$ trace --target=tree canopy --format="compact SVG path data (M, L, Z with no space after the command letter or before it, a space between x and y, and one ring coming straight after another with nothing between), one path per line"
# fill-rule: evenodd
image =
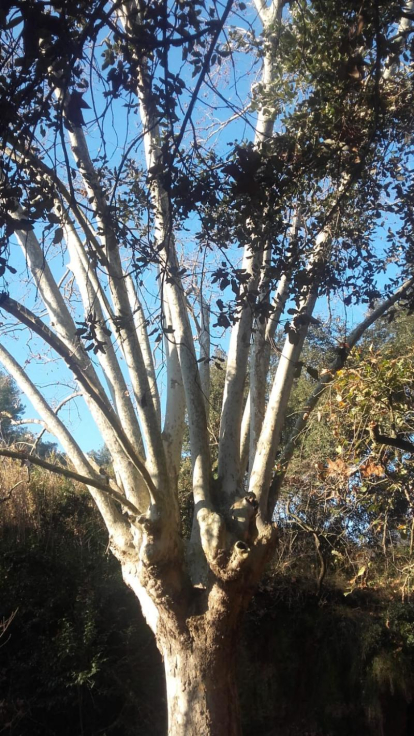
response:
M137 595L165 660L171 734L201 733L239 734L236 702L233 679L229 676L239 619L276 545L274 511L293 452L314 408L369 327L399 304L410 310L413 300L412 180L413 2L315 0L234 2L201 1L50 2L9 0L0 14L2 29L0 89L3 109L0 184L2 238L0 242L2 333L0 361L26 394L45 427L58 439L74 470L7 448L1 454L34 462L86 484L102 514L125 579ZM81 394L110 454L114 474L102 474L94 458L85 453L60 410ZM59 383L70 384L71 393L57 401L41 388L32 367L45 355L58 366ZM191 458L192 515L190 540L182 538L180 514L180 468L183 455ZM321 339L318 365L308 362L304 348L327 314L339 321L332 345ZM293 425L286 420L292 388L304 368L314 385ZM218 434L211 431L210 365L225 373ZM13 357L13 339L24 327L28 336L27 362ZM185 416L189 435L188 451L183 447ZM278 327L285 337L281 346L276 339ZM205 662L206 640L213 656Z

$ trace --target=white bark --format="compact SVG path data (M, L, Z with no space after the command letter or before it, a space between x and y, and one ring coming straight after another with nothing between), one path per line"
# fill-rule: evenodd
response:
M290 240L289 250L287 255L288 265L287 273L282 275L273 298L273 311L267 321L262 323L257 319L250 363L250 391L243 418L244 433L250 425L248 456L250 470L253 465L258 440L262 426L266 407L266 393L271 354L271 345L285 307L289 292L291 273L298 256L297 251L298 234L301 223L301 212L297 210L293 218L289 236ZM245 471L247 460L247 448L244 444L246 435L242 434L241 457L241 475ZM261 289L266 291L268 281L265 273Z
M64 360L76 378L83 391L85 399L92 410L98 409L97 417L102 420L104 430L108 426L127 457L131 459L135 467L141 474L145 482L147 490L150 495L152 502L165 500L165 492L161 489L157 489L147 468L145 462L135 450L112 407L106 402L106 397L102 397L88 373L59 337L52 332L44 323L29 310L8 296L2 300L2 307L39 336Z
M249 491L254 491L259 502L260 517L265 521L267 516L267 497L272 475L275 456L279 443L296 368L308 330L309 324L318 295L318 279L326 257L329 233L326 227L317 237L313 255L308 267L309 272L314 274L314 281L311 285L308 296L299 301L298 313L304 316L304 324L298 328L294 338L287 337L282 351L270 394L261 432L259 438L249 480Z
M294 376L295 368L300 356L307 332L305 325L298 333L297 343L293 344L286 337L285 345L281 355L270 395L264 420L257 447L249 483L249 491L254 491L261 502L261 513L265 519L267 508L267 490L270 484L276 451L278 447ZM311 316L316 302L317 294L312 294L308 299L304 313Z
M147 323L143 308L139 298L131 276L128 273L125 277L126 287L131 309L134 319L135 328L142 355L149 384L151 396L153 401L157 418L161 426L161 407L154 362L147 330Z
M278 447L286 409L293 381L293 373L301 351L307 330L306 325L301 329L299 339L295 345L290 345L287 338L274 381L259 441L249 482L249 490L255 491L260 503L260 514L265 520L268 515L268 490L270 483L275 454ZM325 226L319 234L309 266L315 273L314 284L306 303L306 313L312 315L317 296L318 271L326 257L324 243L330 233ZM349 174L343 172L341 178L338 194L340 198L349 186L351 179ZM399 29L406 29L406 19L402 18ZM384 80L388 72L383 72ZM302 301L300 308L304 306Z
M282 276L274 300L275 310L265 325L257 324L251 359L251 366L250 389L243 416L242 429L241 458L241 473L245 472L248 457L251 469L254 459L258 440L263 422L265 412L267 384L271 352L271 343L283 312L289 291L289 280L286 276ZM246 436L248 432L248 442Z
M273 0L269 3L265 0L253 0L258 13L263 25L269 25L280 19L284 4L286 0Z
M274 80L274 71L275 55L278 44L278 38L276 34L276 26L280 23L283 9L284 0L273 0L268 7L265 0L255 0L255 4L262 22L265 41L265 51L263 60L262 83L265 88L265 93L269 94ZM259 111L256 127L255 136L255 143L261 143L265 142L271 138L273 134L274 121L276 116L276 111L270 116L266 107Z
M159 295L166 348L167 396L163 433L161 429L161 404L156 382L156 372L144 314L135 286L123 262L124 251L117 239L117 226L102 177L92 161L82 126L73 124L68 113L70 86L57 93L62 104L74 160L83 179L88 208L80 211L73 193L33 154L27 154L55 185L57 193L82 228L87 243L83 243L63 208L60 212L71 257L71 264L86 312L95 312L97 338L108 345L104 353L97 355L109 389L109 395L99 381L94 367L76 334L75 325L34 234L23 229L17 232L37 287L49 313L51 328L19 309L9 311L43 338L66 362L74 374L112 456L118 484L131 506L145 512L127 523L116 515L117 505L96 487L94 491L111 531L115 530L114 550L123 565L124 576L142 602L150 625L159 636L159 609L170 607L171 587L161 590L166 566L172 560L173 574L167 583L176 582L180 574L179 558L177 485L186 405L189 424L195 509L192 545L196 550L193 583L207 571L199 559L208 563L213 574L203 579L207 586L213 575L222 582L236 577L245 563L251 561L265 538L233 527L226 517L231 498L242 488L250 443L249 485L260 501L261 522L265 522L270 478L295 371L309 325L305 319L284 346L265 412L265 399L271 340L284 309L289 290L289 273L282 277L276 295L274 315L253 334L253 302L247 299L231 332L224 393L219 452L219 482L213 486L220 498L210 493L211 470L208 430L210 335L206 302L200 298L199 354L194 344L183 279L178 275L178 262L173 232L174 214L160 169L174 171L170 156L165 156L158 106L161 98L153 85L160 82L163 67L168 81L168 64L156 66L165 40L157 31L147 59L138 41L144 29L138 26L150 4L132 0L113 8L129 37L130 73L135 73L148 175L146 185L149 191L148 228L155 243L154 258L159 269ZM257 151L265 153L273 132L276 109L269 111L277 77L276 58L284 0L254 0L263 28L262 108L258 113L254 141ZM255 295L272 244L260 237L260 225L245 217L245 224L253 236L243 255L243 267L250 276L246 289L249 296ZM206 713L205 691L193 694L194 672L190 684L184 667L180 670L176 652L165 651L169 680L187 693L177 696L179 718L181 706L188 714L191 703ZM60 421L29 382L24 387L34 397L48 427L60 432L61 442L84 472L95 473L93 464L83 455L69 433L63 435ZM317 297L320 273L327 254L323 246L329 230L325 227L310 257L310 288L299 304L301 318L310 317ZM171 138L171 150L176 158L211 56L207 45L201 72L179 133ZM244 393L250 352L251 391L242 422ZM117 355L118 346L123 353L129 373L126 381ZM205 29L211 33L211 53L217 40L213 22ZM343 175L339 196L352 181L351 177ZM136 400L137 412L126 388L131 382ZM113 343L104 331L104 319L112 332ZM230 11L231 2L226 2L223 22ZM126 553L132 535L134 549ZM100 263L99 280L95 259ZM12 301L5 293L2 302ZM141 439L147 453L141 453ZM15 218L25 216L18 210Z
M206 417L208 422L210 403L210 316L209 307L204 298L200 288L199 296L200 320L199 343L200 348L199 355L199 360L204 359L199 364L199 369L201 388L204 398Z
M180 467L182 446L185 423L185 395L175 335L175 331L164 334L164 342L166 358L167 378L167 396L163 436L174 486L176 489ZM164 311L165 329L172 327L172 321L167 303L164 300Z
M154 635L157 635L157 631L159 618L159 612L156 605L143 585L139 582L138 568L137 564L127 562L121 565L123 579L135 594L140 604L142 612L147 623Z
M232 328L228 355L220 426L218 472L222 490L226 497L231 497L237 494L240 471L240 437L243 406L243 396L249 355L253 316L251 304L247 301L242 308L239 319ZM244 257L242 267L250 273L250 280L247 287L247 292L257 289L259 278L260 253L253 254L251 250L247 248Z
M182 378L185 392L189 426L190 440L193 470L193 490L195 503L203 503L209 498L210 464L206 416L197 362L191 329L182 289L177 285L167 283L164 287L174 329L174 336L178 351Z
M58 288L55 280L51 272L44 253L33 230L22 230L16 229L15 234L19 242L38 291L49 314L50 324L69 349L75 351L79 342L76 336L76 328L66 304ZM26 216L22 208L18 207L13 215L16 220L24 220ZM85 364L85 355L82 360Z
M401 50L401 47L407 44L408 37L407 33L411 27L413 21L409 18L401 17L398 27L398 33L396 38L394 38L394 42ZM383 78L386 82L393 77L398 70L398 64L392 61L392 59L387 59L383 74ZM414 14L414 0L408 0L403 7L404 12L408 14Z
M115 315L118 321L118 328L122 341L126 361L137 404L138 413L147 455L148 466L156 486L165 490L168 488L168 476L166 466L166 461L159 422L153 400L144 360L134 327L134 320L129 301L116 238L111 223L110 215L100 181L92 163L83 131L80 127L72 126L69 135L74 156L84 181L85 187L93 201L96 211L96 215L102 235L108 266L108 278Z
M94 313L97 319L96 328L97 339L105 343L103 350L98 351L97 355L105 376L120 421L136 452L141 453L143 445L140 430L132 403L129 397L129 392L113 348L111 337L102 330L105 323L98 295L93 286L89 277L90 272L85 269L80 253L83 247L70 221L65 217L62 223L71 261L69 265L75 276L82 298L85 314ZM125 455L113 433L107 431L107 445L113 459L115 472L121 479L127 498L132 499L140 508L145 509L149 503L149 497L142 477L133 464Z
M241 444L243 440L241 436L243 409L243 397L252 332L253 316L251 305L247 301L232 329L228 354L220 429L218 473L222 490L226 497L233 497L239 489L242 474L240 470ZM278 40L274 32L274 24L280 22L283 6L282 0L273 2L268 6L263 0L257 0L256 5L262 22L265 39L265 51L263 60L262 81L265 93L269 94L274 80L274 63ZM256 243L246 246L241 267L251 276L245 291L250 292L256 290L259 282L261 266L263 262L266 243ZM263 107L258 114L255 133L255 143L258 147L272 137L276 112L270 114Z
M87 376L89 383L93 385L103 403L110 409L110 403L91 363L76 334L76 326L56 283L47 263L41 247L33 231L16 230L16 234L25 255L37 288L48 311L51 325L70 352L72 361L76 362L82 372ZM106 444L114 459L115 466L122 466L122 481L129 497L140 503L142 508L146 508L149 499L147 493L143 491L141 482L137 477L135 470L121 449L118 436L87 391L83 390L83 394L86 402ZM24 219L24 213L22 209L18 208L15 214L16 219ZM134 433L130 439L134 441Z
M81 254L83 246L70 220L64 217L62 224L70 258L69 268L74 274L81 296L86 316L91 313L96 316L96 336L105 346L96 353L102 368L115 406L119 417L131 441L137 451L142 452L142 438L135 413L123 375L116 357L112 342L112 336L106 334L103 328L108 326L105 321L98 294L90 277L90 269L85 268Z
M57 439L61 444L64 450L79 472L86 476L94 477L95 473L88 459L62 422L51 409L46 401L25 372L5 348L0 345L0 360L6 370L14 379L21 390L27 395L35 410L39 413L47 428ZM90 486L89 490L97 505L111 534L120 546L124 547L129 537L124 521L111 500L106 494Z
M163 260L161 281L162 285L162 298L167 302L174 331L185 394L189 423L190 441L193 469L194 502L204 504L209 493L210 470L207 425L200 379L190 323L187 310L184 292L180 279L176 274L178 264L175 251L175 245L171 230L172 226L168 197L158 176L153 176L150 186L151 195L154 212L154 223L155 237L160 247L160 256ZM149 172L162 162L158 121L151 98L151 84L146 58L139 58L137 91L140 103L140 110L147 167ZM123 12L120 17L125 29L130 33L138 19L137 15L132 16L133 4L125 2Z

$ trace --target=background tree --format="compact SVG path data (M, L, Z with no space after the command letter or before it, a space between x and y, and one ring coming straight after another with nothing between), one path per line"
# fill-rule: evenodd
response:
M125 580L138 597L165 663L170 734L236 734L240 732L235 680L235 648L242 614L277 543L273 512L288 463L313 407L364 332L399 300L412 300L411 167L412 102L411 3L347 2L270 2L212 4L132 1L121 3L8 3L1 20L3 26L1 87L4 102L1 271L7 282L0 303L7 320L26 327L69 367L110 453L115 477L102 476L52 406L3 343L0 358L74 465L74 471L30 455L30 461L86 484L101 512ZM342 297L344 306L366 304L372 309L354 330L345 326L332 364L307 370L318 383L282 450L280 443L291 392L307 335L319 322L313 315L318 298ZM211 463L209 427L210 344L230 328L216 466ZM181 535L178 486L185 414L188 419L194 510L189 543ZM10 248L12 235L19 241L34 291L24 300ZM286 337L269 390L266 383L275 331L282 318ZM127 122L109 151L109 115ZM69 273L62 273L49 257L54 250L70 257ZM158 372L152 350L163 341L165 368ZM226 128L237 139L224 152L220 132ZM197 246L195 261L183 243L186 232ZM23 453L2 448L2 455L27 459ZM252 66L252 87L243 81ZM204 105L218 115L206 119ZM385 254L378 239L386 232ZM236 108L230 91L236 82Z
M3 442L13 442L18 436L20 430L16 427L12 427L11 420L19 420L24 411L24 406L21 401L20 396L20 391L11 377L1 372L0 377L0 401L1 413L0 418L1 424L0 428L1 434L1 438Z

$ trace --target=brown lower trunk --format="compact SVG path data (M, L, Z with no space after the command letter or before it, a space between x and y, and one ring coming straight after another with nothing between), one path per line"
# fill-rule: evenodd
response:
M179 641L168 641L162 648L164 658L167 694L168 714L168 736L241 736L235 665L235 652L225 640L218 641L212 646L208 636L185 648Z

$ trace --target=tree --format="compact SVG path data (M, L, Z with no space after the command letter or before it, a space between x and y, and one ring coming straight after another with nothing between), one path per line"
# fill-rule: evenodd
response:
M30 376L2 343L0 358L73 463L74 471L32 456L29 461L86 483L108 527L110 544L156 638L165 665L170 735L240 733L234 671L239 622L277 542L273 513L286 468L308 416L354 346L370 326L397 302L412 302L412 74L411 3L309 1L257 0L249 7L240 2L213 3L128 0L117 2L9 2L1 13L3 122L1 276L8 281L0 298L2 312L41 340L69 369L111 455L114 477L102 476L92 457L86 455ZM303 365L301 354L307 335L319 322L313 315L318 299L342 298L343 305L364 304L371 310L351 332L345 326L332 363L306 367L316 386L283 448L279 445L292 386ZM230 330L216 463L211 461L209 426L209 379L212 341L221 344L221 331ZM188 419L194 509L190 540L181 535L178 485L185 415ZM26 303L12 296L18 264L9 248L14 237L20 244L34 289ZM279 322L287 334L270 387L266 387L272 346ZM54 251L70 256L69 279L50 259ZM154 349L163 345L163 369L155 365ZM2 448L2 455L25 459L24 453ZM222 130L234 138L229 147L223 145Z
M44 457L49 454L56 453L57 446L56 443L42 440L45 430L44 426L36 437L24 427L29 422L22 418L25 408L21 401L21 392L12 377L4 373L0 373L0 443L4 443L11 447L13 445L19 448L30 446L32 452L36 451L40 457ZM33 420L29 423L43 424L40 420Z
M0 373L0 433L0 437L3 442L9 442L15 440L19 433L18 429L12 427L12 421L18 421L24 411L24 407L20 399L20 391L11 377L3 373Z

